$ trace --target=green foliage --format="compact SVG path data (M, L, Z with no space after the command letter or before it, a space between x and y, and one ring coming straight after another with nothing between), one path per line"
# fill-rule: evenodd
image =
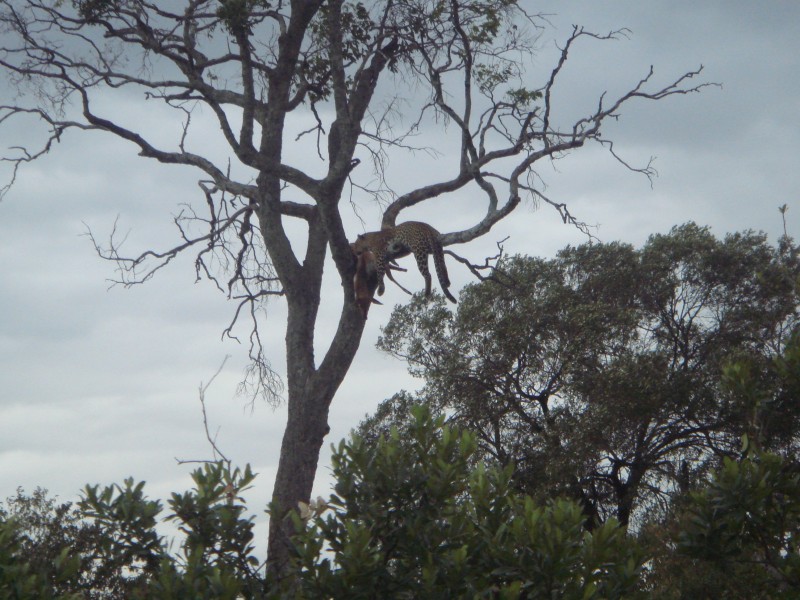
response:
M375 44L376 26L363 2L344 2L341 7L340 18L336 21L337 35L341 36L341 43L338 47L344 66L350 66L357 63L369 54L371 44ZM310 84L310 95L313 102L328 98L331 92L331 67L329 54L325 52L311 52L299 67L303 79ZM314 47L325 48L330 47L330 26L331 6L324 4L311 23L309 30ZM351 77L347 82L350 87L353 82Z
M674 518L647 530L642 542L654 556L646 577L646 587L651 597L660 600L708 598L757 599L796 598L800 596L800 558L797 543L800 532L800 464L774 454L753 450L740 460L725 459L723 466L715 472L708 483L677 502Z
M0 512L0 598L36 598L44 600L52 598L62 598L68 600L83 598L80 593L63 593L63 588L75 585L78 568L78 559L70 554L69 548L65 547L53 559L52 563L45 565L37 561L33 561L25 551L27 539L27 534L17 521L8 518Z
M79 15L89 23L94 23L111 11L119 6L119 0L73 0L73 7L78 10ZM57 5L61 4L60 0Z
M238 495L252 483L254 475L249 468L232 470L223 463L210 463L192 473L196 488L181 494L174 494L168 503L171 513L165 518L176 523L183 535L180 554L170 553L168 545L156 530L162 505L146 497L143 484L127 479L123 485L87 486L77 509L68 504L57 506L39 489L29 498L19 492L17 498L8 500L9 510L0 510L0 591L0 597L41 598L210 598L264 598L263 571L253 553L252 517L245 517L246 508Z
M89 568L89 560L86 555L103 533L97 527L84 521L79 511L70 503L57 504L43 489L37 488L29 497L19 488L15 497L6 498L5 505L0 504L0 597L39 598L108 597L99 595L87 595L87 590L97 587L96 570ZM109 589L120 590L114 577L106 576L105 586Z
M542 98L542 93L539 91L526 89L521 87L522 88L511 89L506 93L512 105L520 110L525 110L530 109L534 101Z
M235 35L241 32L249 31L252 24L253 12L259 9L267 9L271 6L269 0L219 0L219 6L217 10L217 15L229 31Z
M253 517L245 517L246 507L238 494L250 486L255 476L248 466L242 471L219 462L207 464L191 473L196 487L182 494L174 493L168 503L171 511L167 519L176 523L185 536L180 556L162 558L159 570L149 583L147 595L162 598L258 598L263 597L263 580L258 571L259 562L253 555Z
M293 514L298 533L295 559L301 571L298 581L283 581L269 589L253 553L251 520L237 495L254 481L251 469L233 470L221 463L208 464L193 473L194 490L171 496L169 520L176 522L184 535L179 554L171 553L155 529L162 505L145 497L143 484L129 479L122 485L88 486L78 508L64 513L40 491L30 498L20 494L11 504L15 518L0 510L0 591L4 597L71 598L232 598L302 597L373 598L378 589L383 597L604 598L628 597L638 583L643 555L613 520L591 533L584 532L582 511L573 503L559 499L542 506L512 490L511 471L471 466L477 440L469 433L456 433L418 406L407 434L411 446L401 444L397 431L373 444L358 437L340 444L332 462L337 483L328 503L317 503L305 517ZM70 528L85 522L95 534L87 545L70 546L80 536Z
M796 597L800 592L800 555L797 550L800 539L800 464L789 462L776 455L762 452L753 452L741 461L726 459L708 486L692 495L684 528L680 535L680 549L689 556L715 562L722 568L732 568L743 577L757 582L760 589L784 592L786 597Z
M98 486L86 486L83 498L79 504L83 514L96 522L106 533L97 550L97 558L104 564L120 562L130 569L132 580L156 571L163 555L162 540L154 530L158 515L162 509L160 502L147 500L143 492L144 482L134 483L133 478L127 478L122 487L116 484L105 487L101 492Z
M499 69L494 65L488 65L479 64L474 67L473 72L473 76L479 85L481 90L488 93L495 89L498 86L505 83L513 76L514 72L509 64Z
M795 332L780 354L765 363L742 358L724 368L722 385L728 406L741 413L744 432L739 454L724 459L721 466L693 491L676 497L667 519L647 524L639 538L651 556L644 586L655 599L736 598L796 598L800 593L799 562L797 539L800 528L800 465L797 461L797 446L800 436L795 413L800 395L797 384L800 373L800 338Z
M800 533L800 463L796 460L800 429L790 407L796 407L800 393L797 383L800 378L800 338L796 333L779 356L761 367L743 359L726 367L723 383L732 406L739 407L747 418L739 457L726 459L705 485L677 500L671 518L647 531L645 543L655 554L648 586L654 598L796 598L800 593L800 557L797 544ZM764 448L772 448L784 455L769 452Z
M756 361L751 358L738 360L723 368L723 388L727 393L725 398L727 409L738 417L741 432L749 446L781 453L786 456L797 455L800 450L800 414L797 409L797 400L800 396L800 328L796 330L780 354L769 361Z
M471 597L524 598L619 598L631 592L637 583L642 555L613 520L591 533L584 532L582 511L573 503L557 499L542 507L512 489L511 469L471 467L477 443L474 435L444 427L442 418L432 418L428 410L416 406L412 411L412 422L402 443L398 431L371 444L358 436L340 444L332 459L337 485L327 504L328 512L314 517L306 524L298 517L297 561L301 569L303 597L372 598L378 589L385 597L406 598Z

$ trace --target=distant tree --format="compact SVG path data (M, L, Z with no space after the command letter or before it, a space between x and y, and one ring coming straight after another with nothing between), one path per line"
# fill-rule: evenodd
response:
M420 300L396 309L377 346L408 362L410 372L426 381L418 397L401 394L389 400L360 429L373 438L393 425L403 429L407 404L423 399L451 424L477 433L481 458L515 466L514 483L526 492L545 499L562 493L581 501L592 526L614 515L625 526L637 515L664 513L670 497L700 478L719 456L737 456L741 435L749 430L757 397L733 393L719 384L726 364L742 358L759 370L781 352L797 324L800 304L800 252L787 237L772 247L763 235L747 232L716 239L708 230L691 224L651 237L640 251L624 244L589 244L564 250L553 260L518 257L508 258L501 264L505 285L487 281L463 289L457 313L451 314L441 301L431 305ZM797 450L799 407L789 397L777 395L764 414L762 437L775 449Z
M283 296L287 304L286 381L288 416L272 500L269 557L278 572L287 565L291 526L282 516L310 496L331 402L358 348L365 320L353 301L354 262L343 221L349 191L363 194L383 207L382 226L393 227L400 212L442 195L462 192L451 208L475 206L474 193L484 196L486 206L464 230L443 233L444 245L472 241L513 212L525 196L551 203L567 221L580 225L560 202L550 201L533 187L535 165L595 141L619 156L602 129L633 99L656 100L701 90L690 82L700 71L687 72L664 85L651 85L652 69L620 95L588 99L583 118L572 121L562 115L554 102L569 52L582 40L616 40L622 31L598 35L577 27L563 43L555 65L534 83L528 75L537 30L547 21L528 13L513 0L388 0L366 3L344 0L184 0L166 3L143 0L1 0L0 5L0 67L16 97L0 106L0 124L38 118L48 129L44 144L33 148L27 138L4 159L13 166L12 184L19 166L48 153L63 136L75 130L103 131L131 143L142 157L194 168L201 174L202 210L190 206L175 219L182 239L174 247L124 255L116 239L99 252L119 265L119 280L127 285L146 281L181 252L195 252L198 278L207 276L239 303L234 317L252 315L251 350L255 391L275 401L280 395L278 378L262 352L259 309L270 296ZM383 169L389 160L406 152L425 157L448 148L413 148L412 136L423 128L458 148L433 180L403 179L410 189L394 190ZM314 332L320 306L323 268L329 250L341 285L341 315L331 344L318 353ZM176 133L171 143L142 123L129 123L125 109L114 102L122 97L160 103L175 111ZM193 131L205 107L218 126L218 139L198 139ZM289 165L287 146L305 142L306 157L317 155L320 164ZM299 223L307 234L291 238L291 223ZM372 160L372 173L357 168L364 159ZM650 165L635 170L650 175Z

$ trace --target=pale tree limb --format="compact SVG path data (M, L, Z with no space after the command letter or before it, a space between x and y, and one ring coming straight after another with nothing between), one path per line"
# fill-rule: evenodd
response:
M213 436L210 431L206 402L206 394L210 386L223 370L230 356L226 355L216 372L212 376L207 383L203 384L201 381L198 391L198 396L200 403L205 436L212 450L213 459L175 459L178 464L203 463L216 463L222 461L229 470L231 466L231 460L220 450L217 439L220 430L218 427Z

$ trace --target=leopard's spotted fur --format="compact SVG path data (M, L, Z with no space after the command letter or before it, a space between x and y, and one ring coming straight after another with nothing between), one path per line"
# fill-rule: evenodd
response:
M375 259L375 266L378 279L378 294L382 295L384 288L383 278L389 269L389 262L413 253L419 269L425 280L426 296L431 294L431 277L428 265L428 254L433 255L436 272L444 295L453 303L457 302L449 290L450 283L444 259L444 255L439 232L428 224L421 222L409 221L390 228L359 235L352 247L357 257L360 252L370 251Z

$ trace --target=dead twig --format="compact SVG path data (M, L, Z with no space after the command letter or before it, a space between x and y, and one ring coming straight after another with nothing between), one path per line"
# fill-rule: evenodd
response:
M468 268L472 274L481 281L493 281L506 287L512 287L516 283L512 277L497 267L497 264L502 260L504 253L503 243L509 238L507 237L496 243L499 252L495 255L485 258L483 264L476 264L448 249L444 249L444 253L449 255ZM485 271L489 271L488 275L483 274Z
M231 466L231 461L220 449L217 442L217 438L220 429L218 428L212 437L210 432L205 397L206 392L223 369L231 355L226 355L218 369L205 385L201 382L198 392L200 402L203 421L203 425L206 438L212 449L213 459L175 459L178 464L203 463L216 463L221 461L225 463L227 469L229 470Z

